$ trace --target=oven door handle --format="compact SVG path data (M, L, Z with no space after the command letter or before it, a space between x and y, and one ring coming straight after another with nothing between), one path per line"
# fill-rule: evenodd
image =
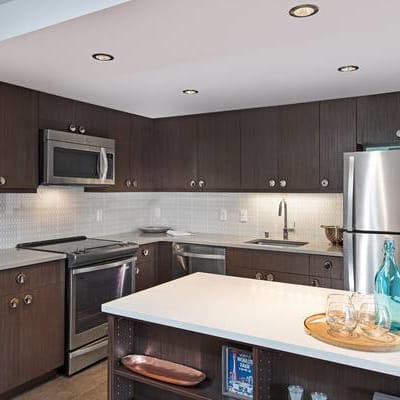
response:
M137 257L132 257L134 258L127 259L120 261L108 264L99 265L90 267L86 267L74 269L72 269L72 275L75 275L97 271L113 268L121 267L125 266L126 269L132 267L127 264L133 263L133 267L135 264L137 259Z
M225 255L207 254L196 253L188 252L176 252L175 255L178 256L193 258L199 259L218 260L225 260Z

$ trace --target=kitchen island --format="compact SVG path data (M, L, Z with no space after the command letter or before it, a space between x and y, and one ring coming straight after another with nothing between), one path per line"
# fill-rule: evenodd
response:
M306 316L324 311L326 296L334 290L198 273L126 297L103 305L102 310L110 315L109 398L114 400L141 399L223 399L221 365L223 344L238 347L252 352L254 361L254 400L286 399L286 388L288 384L302 384L307 392L320 391L328 393L329 399L354 400L371 399L375 390L400 396L400 352L386 353L370 353L342 349L317 341L304 332L303 322ZM154 381L126 370L119 362L122 356L133 353L150 355L191 366L207 373L207 380L193 388L186 388Z

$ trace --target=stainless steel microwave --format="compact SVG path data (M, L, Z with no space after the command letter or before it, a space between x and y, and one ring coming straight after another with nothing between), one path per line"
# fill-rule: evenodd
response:
M94 185L111 185L115 184L115 140L111 139L59 131L46 129L41 132L42 159L41 164L41 183L45 185L83 185L87 186Z

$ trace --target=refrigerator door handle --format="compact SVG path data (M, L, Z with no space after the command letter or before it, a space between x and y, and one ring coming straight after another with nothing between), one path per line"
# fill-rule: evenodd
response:
M355 160L354 156L349 156L348 163L348 167L347 190L347 196L346 200L347 204L346 205L347 211L346 216L345 227L349 230L353 230L354 226L354 219L353 215L354 207L354 188L355 166Z
M354 249L354 245L353 241L354 235L350 233L345 232L344 237L344 250L345 248L344 255L344 289L349 290L353 292L355 291L355 284Z

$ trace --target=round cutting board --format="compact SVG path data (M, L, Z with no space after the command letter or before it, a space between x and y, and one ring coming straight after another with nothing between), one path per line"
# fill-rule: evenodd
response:
M352 335L346 336L334 335L329 332L329 328L325 320L325 313L313 315L305 319L304 324L306 333L323 342L340 347L354 350L372 352L392 352L400 350L400 336L389 333L386 334L381 337L374 339L362 334L356 329Z

